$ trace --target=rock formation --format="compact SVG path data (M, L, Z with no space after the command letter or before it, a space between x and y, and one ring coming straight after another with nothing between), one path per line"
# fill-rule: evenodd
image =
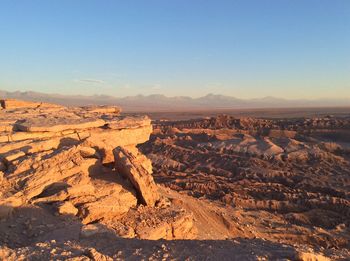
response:
M161 198L153 179L151 162L137 150L136 145L147 141L152 131L150 119L144 116L127 117L119 116L120 108L103 106L95 107L71 108L10 100L4 100L0 118L1 131L0 136L0 166L1 170L0 197L0 218L9 218L17 209L32 205L39 206L47 205L52 206L56 213L61 215L76 216L86 225L95 222L101 222L112 229L114 224L121 224L125 230L132 231L133 237L154 239L165 238L189 238L196 235L181 232L192 230L193 223L190 215L185 215L174 207L156 209L155 205ZM140 226L131 225L130 219L122 219L127 215L136 219L139 212L138 202L153 208L155 213L161 212L172 213L171 218L164 215L158 215L157 224ZM119 227L114 231L121 236L130 236L122 232ZM164 233L163 228L167 226L171 233ZM134 214L128 214L132 210Z
M122 174L128 179L130 180L133 185L137 190L141 202L149 206L154 206L159 199L159 195L157 187L153 179L152 175L151 163L145 156L134 150L134 152L126 149L122 147L117 147L114 151L115 160L116 166L117 171Z

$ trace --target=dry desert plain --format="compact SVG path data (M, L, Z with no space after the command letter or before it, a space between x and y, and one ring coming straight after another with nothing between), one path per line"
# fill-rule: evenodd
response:
M0 117L0 259L5 260L350 260L350 109L302 109L234 112L230 111L210 113L204 112L148 113L152 119L143 114L123 114L117 106L65 107L53 104L12 100L1 100Z

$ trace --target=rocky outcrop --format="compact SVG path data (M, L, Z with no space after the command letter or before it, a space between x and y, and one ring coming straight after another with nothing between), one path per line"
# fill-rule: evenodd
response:
M146 142L152 131L151 120L144 116L119 116L120 108L113 106L105 106L77 108L43 105L37 106L26 102L12 101L5 103L4 108L0 113L0 149L0 218L10 218L18 209L30 206L49 206L54 210L53 215L72 217L76 216L85 226L93 223L106 225L106 230L113 230L121 236L154 239L162 238L171 239L187 238L194 235L193 219L189 213L184 213L175 207L155 207L160 198L157 187L152 176L152 165L149 159L139 152L135 145ZM141 217L130 213L140 213L138 203L146 204L153 216L160 216L152 226L141 226L136 220ZM165 228L172 233L157 233ZM121 224L124 232L118 227L112 224ZM163 213L172 213L171 218ZM145 220L152 217L144 215ZM192 233L186 233L189 228Z

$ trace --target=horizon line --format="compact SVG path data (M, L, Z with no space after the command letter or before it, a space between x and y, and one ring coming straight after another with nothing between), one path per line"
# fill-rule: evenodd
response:
M204 95L199 96L181 95L177 95L171 96L161 93L142 94L142 93L137 94L133 95L121 96L117 96L109 94L99 94L97 93L89 95L79 94L72 94L53 92L41 92L30 90L17 90L11 91L3 89L0 89L0 92L15 93L32 93L48 95L56 95L72 97L76 96L83 97L106 96L111 98L122 99L130 97L135 97L140 96L144 97L157 96L162 96L168 98L181 98L179 97L195 99L203 98L209 96L221 96L229 98L234 98L240 100L258 100L270 98L271 99L276 99L290 101L319 101L326 100L330 101L339 100L350 100L350 97L336 97L328 98L330 97L310 98L291 98L281 97L269 95L260 97L248 98L243 98L231 95L226 94L214 93L210 92Z

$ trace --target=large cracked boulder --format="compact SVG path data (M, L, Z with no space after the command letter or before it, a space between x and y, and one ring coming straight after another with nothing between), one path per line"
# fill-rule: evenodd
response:
M138 199L144 204L148 206L154 206L160 198L158 190L153 178L152 173L146 166L147 164L147 160L144 155L142 155L135 150L129 150L124 147L119 146L113 150L114 155L115 159L115 164L117 171L127 178L132 183L136 190L138 195Z

